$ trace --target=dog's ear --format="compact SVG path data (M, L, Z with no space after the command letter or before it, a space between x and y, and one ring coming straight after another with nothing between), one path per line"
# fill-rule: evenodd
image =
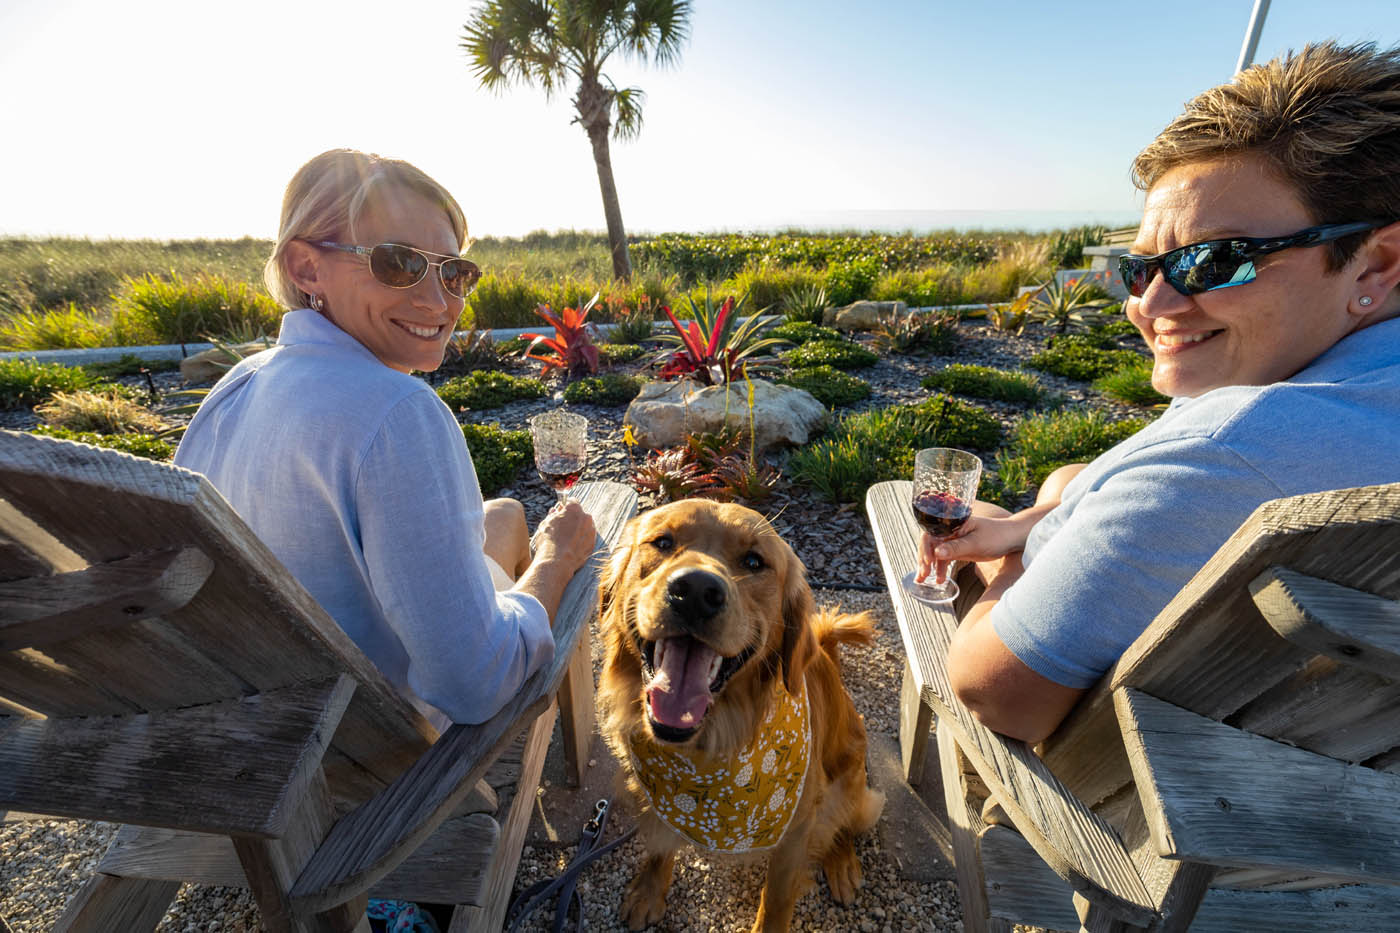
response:
M806 667L815 656L819 646L811 628L810 619L815 610L814 601L805 577L805 569L791 549L787 548L787 562L782 603L783 633L780 655L785 685L789 694L796 695L801 688Z

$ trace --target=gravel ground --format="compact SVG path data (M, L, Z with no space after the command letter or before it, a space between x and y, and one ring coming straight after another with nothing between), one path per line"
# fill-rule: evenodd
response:
M784 489L762 507L805 563L821 603L839 603L851 611L870 609L877 615L877 640L871 647L845 647L846 682L871 734L897 737L897 711L903 652L872 537L860 509L826 503L801 490ZM75 821L25 820L0 823L0 916L15 933L46 932L58 918L66 902L88 878L116 827L109 824ZM882 851L878 833L870 833L857 843L866 881L855 907L842 908L829 899L823 882L797 903L794 930L961 931L956 887L950 882L921 882L902 878L895 853ZM763 878L763 864L680 855L666 917L655 929L663 931L738 931L750 928ZM856 411L914 401L927 396L918 381L928 371L954 361L1012 368L1044 346L1044 334L1015 337L995 333L981 321L964 323L964 341L956 357L891 357L859 373L875 391ZM163 933L258 930L257 911L246 891L185 885L158 929ZM615 918L621 894L640 858L640 845L633 840L588 871L579 886L586 900L588 926L601 931L624 929ZM590 418L593 459L585 478L625 481L632 465L621 439L623 408L572 406ZM517 879L519 887L558 873L572 856L573 848L526 847ZM1101 408L1115 418L1142 414L1140 409L1111 402L1090 392L1086 385L1041 374L1042 380L1071 403ZM531 474L499 494L521 499L533 526L555 500L552 491ZM559 403L548 398L463 417L518 427L531 415ZM24 429L36 423L29 412L0 413L0 427ZM982 403L1008 424L1024 410L1019 406ZM178 374L155 376L162 393L178 387ZM541 915L527 929L548 929ZM145 384L138 376L123 381Z

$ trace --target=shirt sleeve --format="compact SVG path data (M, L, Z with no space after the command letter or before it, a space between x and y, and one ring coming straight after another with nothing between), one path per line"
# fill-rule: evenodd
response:
M1169 440L1137 451L1083 495L990 614L993 629L1005 646L1033 671L1068 688L1089 688L1105 673L1174 596L1233 533L1258 504L1282 494L1277 486L1228 447L1206 437Z
M364 558L374 594L409 657L408 686L456 722L479 723L493 716L535 671L551 659L555 648L548 617L539 600L520 592L495 592L484 554L484 504L461 430L450 413L432 394L417 391L392 409L369 447L358 472L355 493Z

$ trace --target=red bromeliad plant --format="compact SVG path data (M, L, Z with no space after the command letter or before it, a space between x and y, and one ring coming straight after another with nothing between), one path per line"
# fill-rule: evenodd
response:
M726 384L735 378L746 359L760 350L785 342L775 338L757 338L762 331L777 322L777 318L764 318L755 313L740 327L731 327L748 296L736 303L733 298L727 298L717 311L707 293L703 307L690 297L694 320L683 321L677 319L668 306L661 309L673 324L676 334L658 334L655 338L679 348L668 348L656 359L663 364L658 377L665 380L688 376L706 385ZM762 363L750 366L757 371Z
M521 336L533 340L526 352L527 358L538 360L543 364L540 375L544 376L554 369L563 369L570 379L597 372L599 364L598 348L593 342L587 318L600 297L596 293L581 309L565 308L561 315L555 315L547 305L541 305L535 312L554 327L555 334L551 339L548 335L528 333ZM535 353L535 347L543 347L548 353Z

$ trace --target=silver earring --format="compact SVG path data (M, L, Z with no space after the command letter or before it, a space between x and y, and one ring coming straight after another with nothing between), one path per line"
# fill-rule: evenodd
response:
M309 306L314 310L318 312L324 312L326 305L324 297L318 294L314 294L309 297Z
M1370 306L1373 302L1372 296L1360 296L1357 303L1364 307Z

